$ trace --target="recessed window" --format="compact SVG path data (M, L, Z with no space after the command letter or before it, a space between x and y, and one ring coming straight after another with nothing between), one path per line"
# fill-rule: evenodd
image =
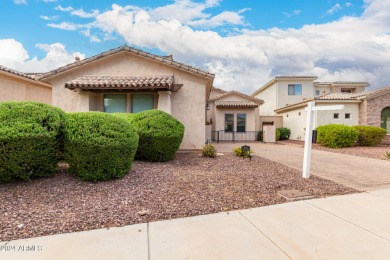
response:
M141 111L149 110L154 108L154 95L152 94L132 94L131 97L131 112L134 113L143 112Z
M301 112L299 112L298 115L301 116Z
M246 114L237 114L237 132L245 132L246 130Z
M334 113L333 116L334 119L339 119L339 113Z
M288 95L302 95L302 85L300 84L289 84L288 87Z
M350 119L351 118L351 114L349 113L345 113L345 119Z
M286 115L287 119L289 116L287 113Z
M225 114L225 132L233 132L234 124L234 114Z
M320 95L320 90L315 90L315 95L318 96Z
M110 113L121 112L126 112L126 95L124 94L105 94L104 97L104 112Z

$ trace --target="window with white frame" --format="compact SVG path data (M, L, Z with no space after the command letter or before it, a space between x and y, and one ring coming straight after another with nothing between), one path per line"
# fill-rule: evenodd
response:
M302 84L289 84L288 87L288 95L302 95Z
M315 95L318 96L320 95L320 90L315 90Z

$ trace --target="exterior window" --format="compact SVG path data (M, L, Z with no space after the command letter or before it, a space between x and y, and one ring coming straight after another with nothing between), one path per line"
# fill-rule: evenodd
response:
M339 119L339 113L334 113L333 116L334 119Z
M104 112L110 113L119 112L126 112L126 95L124 94L105 94L104 97Z
M341 89L341 93L353 93L353 90L351 89Z
M225 114L225 132L233 132L234 126L234 114Z
M345 113L345 119L350 119L351 118L351 114L349 113Z
M154 108L154 95L152 94L132 94L131 97L131 112L134 113L143 112L141 111L149 110Z
M302 85L300 84L289 84L288 87L288 95L302 95Z
M301 116L301 112L299 112L298 115Z
M237 132L246 132L246 114L237 114Z
M315 90L315 95L318 96L320 95L320 90Z
M387 130L387 134L390 134L390 107L385 107L381 112L381 127Z

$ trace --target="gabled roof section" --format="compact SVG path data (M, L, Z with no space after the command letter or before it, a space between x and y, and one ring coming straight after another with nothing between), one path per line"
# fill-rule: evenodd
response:
M30 75L29 73L25 73L11 69L7 67L0 65L0 73L8 74L8 75L17 77L38 84L42 85L46 87L51 87L50 85L44 82L38 81L35 77Z
M84 65L116 54L122 52L126 52L134 54L144 58L159 62L179 69L188 72L207 78L213 80L215 75L206 71L175 61L171 57L165 56L160 56L149 53L132 47L126 46L123 46L116 48L91 57L86 59L75 62L59 68L43 74L37 78L40 80L42 80L58 74L63 73L72 69L74 69Z
M315 97L314 100L358 100L359 96L360 97L365 95L362 93L327 93L327 94Z
M225 98L231 96L236 95L253 102L259 105L264 103L264 101L260 99L247 95L237 91L230 91L223 94L213 98L209 100L210 102L218 100L222 98Z
M251 96L254 96L258 94L266 89L278 81L285 81L289 80L294 81L300 80L307 81L313 81L317 79L317 77L315 76L277 76L275 77L253 93L252 92Z
M34 80L34 78L29 76L28 74L14 70L4 66L0 65L0 71L6 72L10 74L16 75L22 77L32 80Z

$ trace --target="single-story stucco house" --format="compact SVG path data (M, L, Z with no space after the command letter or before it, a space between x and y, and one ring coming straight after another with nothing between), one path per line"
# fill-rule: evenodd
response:
M35 74L28 74L17 71L0 65L0 101L7 101L11 100L18 101L31 100L45 103L50 104L52 103L52 98L51 85L48 83L36 80L35 78Z
M30 79L22 73L8 73L7 77L13 78L10 82L2 82L0 86L7 89L6 96L2 90L2 100L27 100L44 101L32 96L23 96L21 91L11 96L14 85L20 85L30 83L34 85L28 89L35 93L37 87L43 87L51 88L51 95L47 102L68 112L98 111L107 112L123 112L134 113L149 109L159 109L171 114L185 125L185 133L180 149L185 150L201 149L206 140L205 131L206 114L205 110L212 87L215 74L172 60L172 56L160 56L149 53L127 46L123 46L82 60L76 59L74 63L67 65L45 73L35 75L34 79Z

